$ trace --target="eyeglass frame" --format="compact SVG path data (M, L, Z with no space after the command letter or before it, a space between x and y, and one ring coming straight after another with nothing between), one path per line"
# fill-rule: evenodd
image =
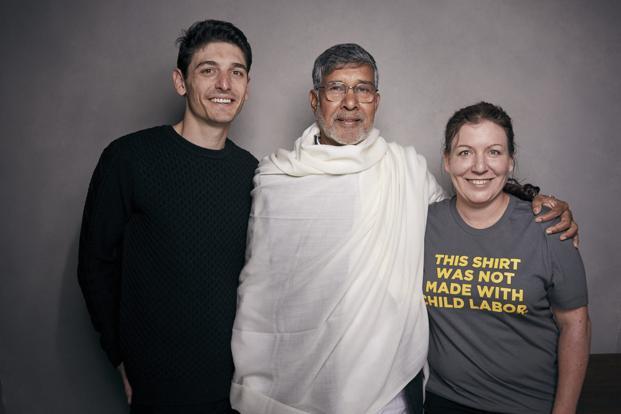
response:
M325 90L328 86L341 85L345 86L345 91L340 99L336 100L332 100L328 98L328 94L324 92L326 99L330 102L341 102L347 95L350 89L352 90L357 100L361 103L372 103L375 101L377 94L379 90L372 82L360 82L352 86L350 86L343 82L338 81L334 81L329 83L328 85L318 86L315 90L323 89ZM371 100L367 102L360 101L359 96L356 92L356 88L361 85L365 85L370 86L374 89Z

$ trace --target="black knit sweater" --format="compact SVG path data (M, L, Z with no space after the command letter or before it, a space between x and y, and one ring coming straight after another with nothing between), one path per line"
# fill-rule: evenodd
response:
M258 162L253 156L227 139L223 150L210 150L195 146L180 136L168 125L134 133L116 140L105 149L93 175L85 206L80 241L78 277L94 326L100 332L102 345L115 367L123 362L133 389L134 402L145 404L175 404L204 403L228 398L233 366L230 346L231 332L235 314L238 277L243 265L253 174Z

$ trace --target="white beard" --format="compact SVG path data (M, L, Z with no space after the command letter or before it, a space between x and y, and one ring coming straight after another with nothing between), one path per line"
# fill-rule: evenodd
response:
M320 106L319 101L317 108L315 111L315 115L316 121L319 127L321 132L328 138L341 145L356 145L363 141L367 138L372 126L369 129L361 128L359 134L353 139L345 139L338 134L337 129L334 125L335 119L331 127L326 126L325 118L320 110ZM336 113L334 117L336 119Z

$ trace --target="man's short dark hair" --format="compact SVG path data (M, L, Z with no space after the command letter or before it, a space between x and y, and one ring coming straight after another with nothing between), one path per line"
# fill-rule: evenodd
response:
M243 54L245 59L246 70L249 71L252 63L252 54L251 47L242 31L229 22L210 19L193 23L176 41L179 48L177 63L177 68L180 69L184 77L187 77L187 70L193 56L196 51L210 43L215 42L225 42L239 47Z

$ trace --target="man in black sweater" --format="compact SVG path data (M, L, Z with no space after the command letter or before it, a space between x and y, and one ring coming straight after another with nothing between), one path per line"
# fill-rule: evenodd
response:
M111 362L120 371L132 413L230 413L229 391L233 368L230 346L231 332L235 314L238 277L243 264L253 176L258 160L226 138L228 130L247 97L248 74L251 64L251 49L242 31L227 22L208 20L195 23L178 39L179 53L172 80L178 94L185 97L186 107L183 119L175 125L160 126L131 134L114 141L104 150L92 178L85 206L80 241L78 277L93 324L101 336L101 343Z

